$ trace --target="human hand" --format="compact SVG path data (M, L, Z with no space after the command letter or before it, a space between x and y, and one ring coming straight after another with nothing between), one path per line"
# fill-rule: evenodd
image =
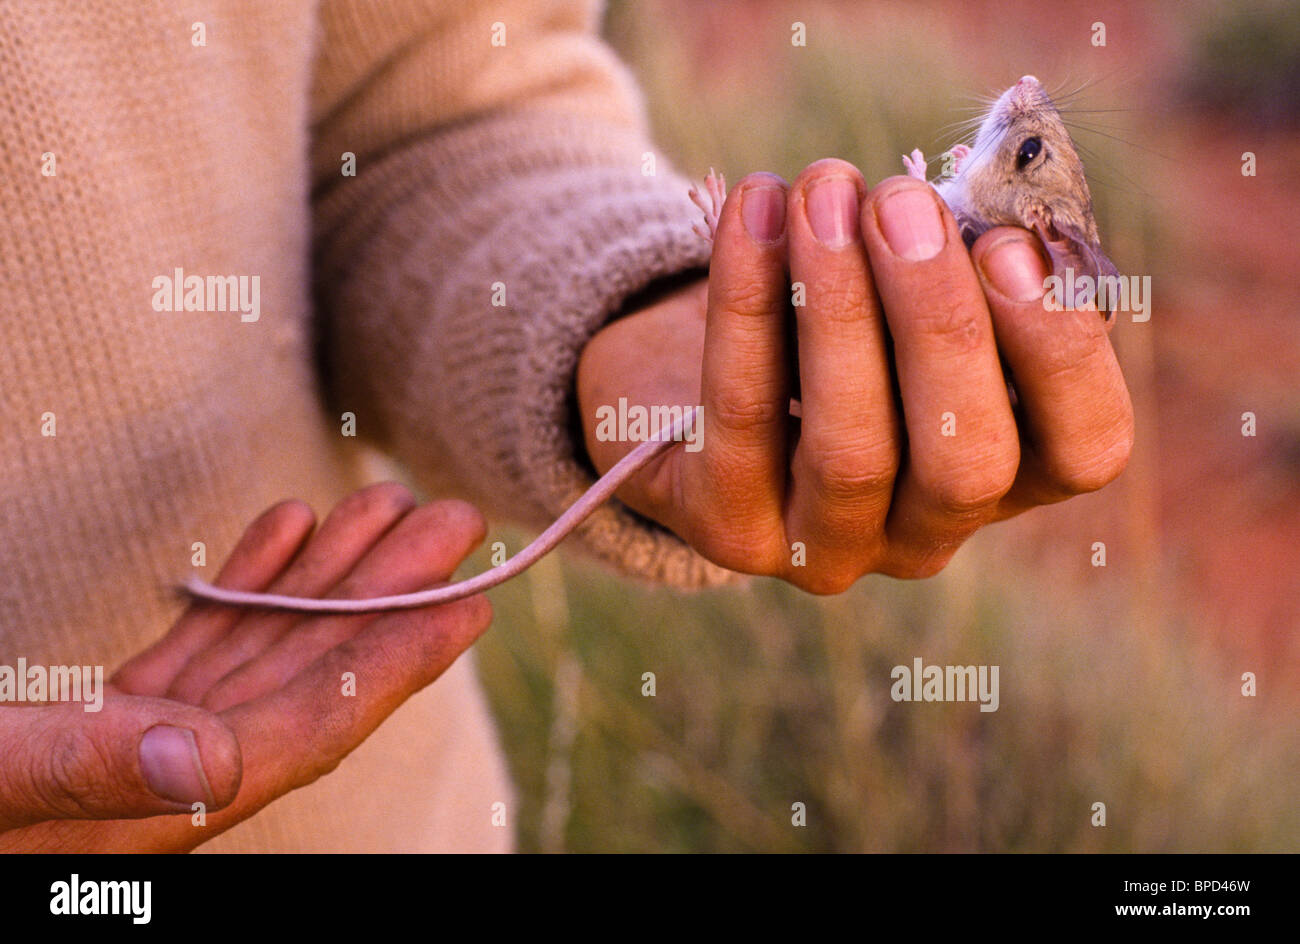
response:
M80 703L0 709L0 851L187 851L249 817L277 798L330 772L408 697L437 678L487 628L492 610L483 596L441 606L368 615L315 617L202 604L191 605L164 638L126 663L112 678L100 712L86 713ZM239 589L351 598L415 591L447 580L464 556L483 539L485 525L477 510L461 502L441 501L417 508L409 490L389 482L360 490L342 501L313 535L314 515L304 503L292 501L273 506L251 525L217 577L216 585ZM193 825L192 803L205 804L206 826ZM345 695L344 673L353 673L355 695Z
M990 522L1101 487L1121 473L1132 447L1133 417L1129 396L1101 319L1093 311L1045 311L1043 281L1050 272L1034 235L1003 226L983 235L968 254L949 210L929 185L906 177L889 178L868 193L860 172L845 162L827 159L808 166L790 187L774 175L752 174L730 193L721 212L708 278L606 326L586 345L578 369L578 395L589 455L602 473L635 444L597 440L596 410L621 398L645 406L702 404L702 450L670 449L617 493L626 504L670 528L714 563L742 572L778 576L814 593L841 592L866 572L920 578L939 572L969 535ZM792 282L805 286L792 333L787 322ZM789 399L801 399L801 420L788 415ZM804 544L802 566L791 547Z

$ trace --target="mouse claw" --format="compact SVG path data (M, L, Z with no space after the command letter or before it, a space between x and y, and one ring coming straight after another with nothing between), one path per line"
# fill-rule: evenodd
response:
M910 155L904 155L902 159L909 176L922 181L927 181L927 162L921 149L914 149Z
M712 241L716 235L720 214L726 195L725 177L711 168L705 180L703 194L693 185L688 192L691 201L704 213L704 226L697 221L692 229L707 241Z

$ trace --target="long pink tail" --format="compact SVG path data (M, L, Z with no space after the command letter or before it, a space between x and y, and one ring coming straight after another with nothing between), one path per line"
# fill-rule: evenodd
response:
M680 439L689 420L693 423L699 408L692 407L683 411L682 418L673 424L668 433L640 444L620 460L552 524L519 553L494 569L458 583L419 592L367 599L317 599L223 589L193 577L185 582L184 589L196 598L232 605L311 613L366 613L414 608L449 603L485 591L520 574L552 550L634 474Z

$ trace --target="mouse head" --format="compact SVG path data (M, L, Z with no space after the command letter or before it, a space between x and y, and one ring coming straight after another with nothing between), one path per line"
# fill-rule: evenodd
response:
M961 213L964 235L970 240L991 227L1006 224L1022 226L1037 232L1052 258L1054 272L1061 276L1069 266L1079 275L1118 275L1116 268L1102 252L1090 194L1083 167L1057 109L1035 76L1026 75L1001 95L982 124L961 174Z

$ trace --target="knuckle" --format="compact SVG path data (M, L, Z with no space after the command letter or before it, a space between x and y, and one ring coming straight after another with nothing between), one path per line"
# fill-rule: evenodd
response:
M910 329L941 343L945 349L959 353L967 353L983 346L991 340L988 318L978 305L972 304L959 295L949 296L945 295L912 315Z
M718 391L711 400L705 422L711 422L718 429L725 432L745 432L768 427L784 420L788 407L774 397L756 397L751 385L741 385L741 389Z
M772 273L761 267L747 267L739 271L732 271L721 294L720 305L723 312L732 318L751 318L772 312L777 306L777 287Z
M1036 345L1034 370L1046 381L1067 382L1101 376L1101 371L1114 356L1104 340L1099 344L1098 339L1078 331L1064 330L1055 332L1041 344Z
M927 483L926 488L934 505L944 514L959 517L979 512L997 503L1010 489L1014 483L1017 465L1013 463L994 462L972 465L954 474L935 477Z
M1131 422L1108 444L1085 458L1081 457L1071 462L1057 462L1048 472L1051 479L1064 491L1073 495L1083 494L1099 490L1118 478L1128 463L1134 443L1133 429Z
M818 495L831 502L848 502L891 490L897 473L897 466L891 450L880 450L861 443L835 447L813 445L811 451L813 456L812 473Z
M809 303L797 310L797 317L804 318L812 317L830 324L861 324L874 306L874 291L859 271L845 267L831 265L825 267L809 285Z
M104 755L98 744L83 731L73 728L63 728L52 733L43 751L35 759L30 781L35 795L48 808L70 818L81 818L93 815L94 811L109 794L113 771L111 759Z

